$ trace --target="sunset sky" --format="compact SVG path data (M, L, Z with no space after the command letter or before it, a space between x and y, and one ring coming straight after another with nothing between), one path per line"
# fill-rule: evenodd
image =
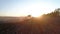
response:
M30 15L34 16L38 16L44 14L49 13L55 9L58 8L60 8L60 0L0 0L0 16L25 16L30 14Z

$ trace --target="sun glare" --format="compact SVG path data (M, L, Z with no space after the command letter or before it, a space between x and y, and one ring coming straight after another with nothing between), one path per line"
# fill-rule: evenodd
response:
M45 14L51 12L51 9L50 9L51 7L48 6L47 4L46 5L41 3L41 4L34 4L34 5L31 5L24 8L21 12L26 15L29 15L30 14L32 17L38 17L41 16L42 14ZM24 12L24 13L23 12Z
M33 17L38 17L44 14L51 12L54 8L51 6L47 6L49 5L45 3L41 3L39 4L35 4L24 7L22 9L18 8L17 11L19 12L15 12L20 16L24 16L31 15ZM52 8L52 9L51 10L51 8Z
M38 12L32 12L31 16L34 17L38 17L42 15Z

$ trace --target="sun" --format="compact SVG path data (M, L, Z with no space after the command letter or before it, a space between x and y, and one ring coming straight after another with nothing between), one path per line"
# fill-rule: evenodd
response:
M31 16L34 17L38 17L42 15L38 13L37 13L32 13Z
M25 14L30 15L33 17L38 17L42 15L43 14L39 11L30 11L30 12Z

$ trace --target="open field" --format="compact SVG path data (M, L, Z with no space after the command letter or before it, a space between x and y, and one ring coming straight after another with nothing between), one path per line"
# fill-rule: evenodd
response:
M44 19L40 18L42 19L33 18L29 19L30 20L26 19L23 21L18 21L17 19L13 19L10 23L9 19L6 21L2 21L4 20L0 21L0 34L60 34L60 18L54 17L56 18L48 18ZM11 18L12 18L12 17L11 16ZM18 17L17 16L17 18L18 18ZM11 19L10 18L10 20L11 20ZM16 22L13 22L14 21Z

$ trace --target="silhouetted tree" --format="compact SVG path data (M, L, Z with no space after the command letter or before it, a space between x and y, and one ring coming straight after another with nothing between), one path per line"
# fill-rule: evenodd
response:
M56 17L60 16L60 8L57 9L56 8L53 12L46 14L42 15L44 16L47 16Z

